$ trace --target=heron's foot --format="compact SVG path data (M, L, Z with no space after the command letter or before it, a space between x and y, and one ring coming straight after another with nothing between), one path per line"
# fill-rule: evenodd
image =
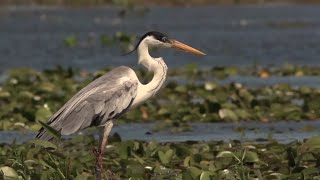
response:
M103 171L102 158L103 153L102 152L100 149L94 148L93 151L93 153L96 157L96 171L101 173Z

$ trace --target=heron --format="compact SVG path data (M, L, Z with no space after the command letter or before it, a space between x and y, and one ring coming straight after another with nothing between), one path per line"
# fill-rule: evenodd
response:
M156 31L150 31L142 36L132 51L127 54L137 51L138 59L138 63L143 65L149 71L153 72L153 78L148 84L142 84L139 80L133 69L129 67L123 66L118 67L101 76L90 83L77 93L68 101L49 119L47 124L62 135L71 135L83 129L94 126L98 128L99 132L99 147L94 151L96 158L96 164L95 169L97 179L100 179L102 168L102 156L105 150L108 137L113 126L113 121L131 109L137 106L157 93L164 83L167 73L167 66L162 57L154 58L149 53L149 47L175 48L200 55L206 54L174 39L169 39L167 35ZM53 138L45 128L41 128L35 138L51 141Z

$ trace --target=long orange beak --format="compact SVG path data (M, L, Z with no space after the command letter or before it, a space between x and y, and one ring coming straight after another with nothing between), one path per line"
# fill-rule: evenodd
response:
M206 55L206 54L196 49L191 47L176 40L171 40L172 47L175 48L189 52L200 55L204 55L202 56Z

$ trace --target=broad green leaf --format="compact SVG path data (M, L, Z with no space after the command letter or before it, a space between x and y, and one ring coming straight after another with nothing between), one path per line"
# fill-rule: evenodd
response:
M163 151L158 151L158 155L162 163L166 164L169 163L174 153L175 152L171 149L168 149L170 150L166 151L166 153L162 152Z
M34 144L38 145L45 148L54 149L54 150L57 149L57 146L54 144L48 141L37 139L29 141Z
M158 153L159 158L161 162L165 164L169 162L170 161L166 158L165 153L159 150Z
M203 171L195 167L190 167L189 166L188 171L190 171L190 175L194 178L192 179L198 179L200 176L202 172Z
M202 172L200 176L200 180L210 180L210 177L211 173L207 171L203 171L205 172Z
M183 171L182 175L182 179L185 180L194 180L194 178L192 176L190 171L186 170L184 171Z
M189 167L190 165L190 161L191 157L189 156L187 156L184 160L184 167Z
M256 152L248 151L246 151L245 158L244 157L244 162L253 162L251 163L255 162L259 162L260 161L258 156Z
M3 174L5 180L6 179L19 179L18 173L12 168L7 166L4 166L0 168L0 175Z
M126 167L126 171L128 175L128 176L135 177L142 177L145 171L144 165L143 167L140 163L139 163L136 161L128 161L128 163Z
M129 153L129 145L126 143L124 142L120 144L119 153L120 158L123 159L128 159Z

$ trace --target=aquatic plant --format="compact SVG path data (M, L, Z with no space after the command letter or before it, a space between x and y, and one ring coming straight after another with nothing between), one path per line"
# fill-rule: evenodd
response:
M187 68L171 68L169 72L174 78L168 81L165 88L154 98L144 104L140 108L131 111L125 116L118 120L118 123L133 122L144 122L161 120L166 123L153 129L158 130L170 127L173 132L189 130L188 123L193 121L202 122L233 121L249 120L266 122L270 121L285 120L295 121L304 120L314 120L319 119L320 115L320 92L318 88L305 86L292 86L285 84L279 84L257 87L252 87L236 82L224 84L220 84L219 80L211 78L217 73L217 69L213 70L202 70L193 65L188 65ZM25 68L17 69L13 69L9 71L4 81L0 83L0 129L28 129L37 130L41 126L35 121L45 121L74 94L94 79L108 71L108 69L100 70L95 73L86 72L82 70L66 69L58 66L55 69L40 71ZM290 68L272 69L263 69L269 72L278 72L278 76L294 75L295 70L307 72L318 72L316 67L304 68L297 66ZM220 68L219 73L223 72L230 75L225 76L241 75L242 68ZM145 70L137 69L138 76L144 76ZM247 72L257 72L256 68L247 68ZM148 74L146 80L153 75ZM184 80L188 78L188 82Z
M216 179L249 179L253 178L264 179L311 179L320 177L320 172L318 168L320 155L320 137L315 137L307 139L303 142L294 142L287 144L280 144L272 141L265 144L243 143L239 141L235 140L228 142L206 142L160 143L153 141L148 142L138 141L122 141L118 135L115 135L108 146L106 154L107 158L104 158L105 176L111 179L188 179L192 180L197 179L203 180ZM7 179L6 175L17 179L46 179L50 178L59 179L94 179L94 156L88 148L97 143L95 139L91 136L77 136L70 140L64 140L57 144L39 140L35 140L21 144L0 144L0 177Z

